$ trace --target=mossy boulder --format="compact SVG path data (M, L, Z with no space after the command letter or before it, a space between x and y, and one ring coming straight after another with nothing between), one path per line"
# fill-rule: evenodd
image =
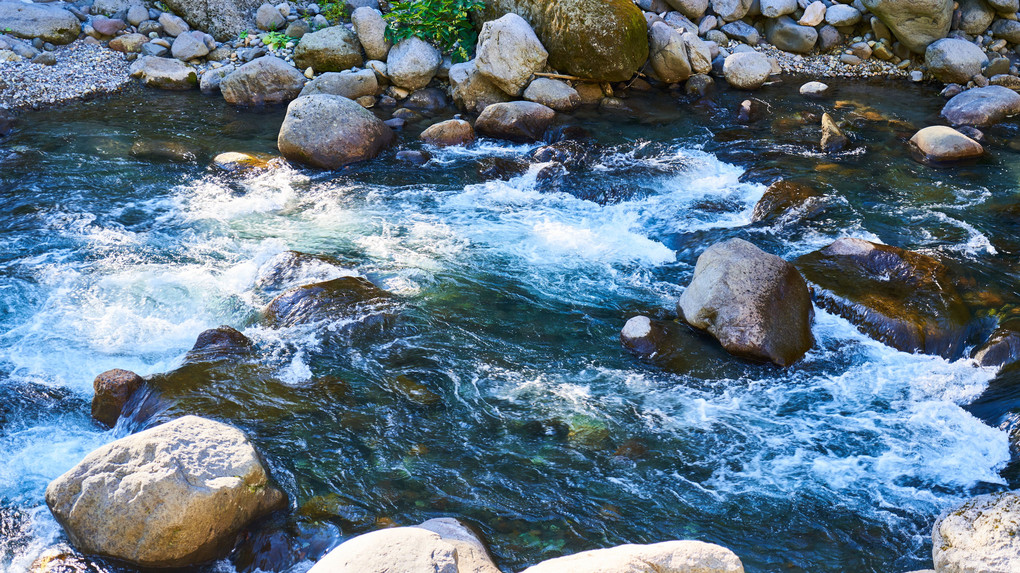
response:
M497 19L508 13L516 13L529 22L549 54L548 64L560 72L599 81L623 81L631 78L646 61L649 53L646 22L641 10L630 0L490 0L475 17L478 26L485 22Z
M951 359L960 358L977 328L976 321L955 287L947 269L941 262L927 255L859 239L843 238L820 250L800 257L795 264L812 287L816 304L849 320L862 332L883 343L902 351L939 355Z

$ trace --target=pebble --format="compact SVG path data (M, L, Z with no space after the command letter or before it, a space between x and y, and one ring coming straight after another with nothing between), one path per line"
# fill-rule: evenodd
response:
M129 74L129 64L120 53L82 41L63 46L51 53L56 61L54 65L43 65L26 62L0 62L0 107L16 108L29 107L37 108L106 93L116 92L131 81Z

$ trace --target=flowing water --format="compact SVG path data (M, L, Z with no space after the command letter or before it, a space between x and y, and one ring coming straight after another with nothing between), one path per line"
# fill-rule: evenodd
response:
M579 112L562 122L590 130L586 159L557 174L529 158L536 147L483 140L469 149L432 150L433 159L421 168L396 161L394 153L335 173L284 167L239 178L209 171L209 158L221 151L273 152L283 110L239 111L197 94L141 92L25 115L18 131L0 142L0 570L24 571L41 550L63 540L42 499L46 485L91 450L130 431L127 424L106 432L89 419L92 379L115 366L149 376L178 369L199 332L225 323L253 339L259 359L247 364L183 367L147 425L192 411L235 424L250 434L290 501L291 510L262 524L232 556L209 570L304 570L325 549L358 532L446 515L466 518L486 535L499 566L508 572L565 553L623 543L688 538L720 543L737 552L748 571L893 572L930 567L930 528L940 511L970 495L1017 485L1006 432L994 427L1015 398L968 410L997 374L972 362L897 352L862 335L844 319L818 311L815 349L788 370L731 358L709 339L678 328L679 352L666 362L641 361L621 348L618 331L629 317L642 313L669 321L699 253L717 241L740 236L789 259L850 235L938 255L975 286L968 298L980 312L1015 308L1020 272L1020 159L1008 144L1018 129L1008 124L990 132L992 153L977 164L943 171L911 161L905 141L917 128L936 122L940 102L930 88L894 84L836 83L836 96L819 102L800 98L793 83L755 93L770 107L764 119L749 125L736 124L734 111L746 94L724 92L705 102L683 102L663 94L630 99L634 113ZM363 276L397 296L396 324L364 333L339 323L269 329L258 317L271 296L264 282L289 249L327 257L288 274L285 287L346 275ZM750 212L769 182L781 177L808 181L828 195L828 208L806 219L751 225ZM818 115L827 109L846 121L857 146L833 157L815 153ZM138 141L175 141L194 151L192 163L160 163L130 153ZM404 132L400 149L414 149L421 125ZM516 163L524 167L498 178L489 167Z

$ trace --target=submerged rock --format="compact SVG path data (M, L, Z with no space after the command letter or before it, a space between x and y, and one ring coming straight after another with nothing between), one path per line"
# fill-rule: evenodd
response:
M560 0L556 2L545 0L489 0L479 15L479 22L494 20L508 13L516 13L525 19L533 28L549 56L549 65L564 73L589 79L609 82L629 80L648 59L647 27L642 11L629 0Z
M133 393L145 382L140 376L133 372L121 369L113 369L98 375L94 381L94 395L91 408L93 418L108 427L115 426L124 406Z
M75 467L49 484L45 500L73 544L83 552L108 556L142 567L184 567L224 556L234 545L237 534L255 519L282 506L284 495L269 483L268 474L244 434L231 426L195 416L187 416L121 439L95 450Z
M901 351L933 354L952 359L961 357L973 330L972 315L953 285L947 269L938 261L928 256L886 245L876 244L861 239L843 238L820 250L800 257L795 263L812 286L816 303L854 323L865 334Z
M555 111L538 103L522 101L492 104L486 107L476 121L475 128L482 135L523 143L541 140L555 117Z
M310 569L309 573L446 573L499 573L480 539L464 525L452 518L430 520L418 526L383 529L355 537L332 550Z
M93 560L85 556L66 544L61 544L43 551L28 569L28 573L106 573L107 569Z
M184 143L171 141L138 140L133 143L130 153L132 157L151 161L162 162L189 163L197 160L197 155L193 149Z
M978 127L989 126L1000 122L1006 118L1020 113L1020 95L1012 90L1002 86L992 85L967 90L952 97L942 109L941 114L954 126L965 125Z
M1020 571L1020 495L1014 492L1005 492L976 497L942 514L934 525L932 537L934 565L938 573L1007 572Z
M347 276L324 282L293 288L273 299L263 311L263 318L268 325L278 328L329 320L348 319L368 320L372 321L382 313L385 319L385 314L392 306L392 295L360 277Z
M744 569L739 559L732 551L720 546L703 542L685 540L643 545L623 545L611 548L588 551L545 561L526 569L521 573L722 573L743 573Z
M806 185L786 180L780 180L771 184L755 206L751 218L751 222L772 222L788 218L791 214L795 213L803 217L807 217L817 213L824 208L823 196L815 189Z
M800 359L815 343L810 329L813 313L810 296L804 280L793 266L778 256L772 255L741 239L733 239L710 246L698 259L691 283L680 297L677 311L686 322L715 336L727 351L738 356L771 361L781 366L788 366Z
M916 147L926 160L937 162L950 162L971 159L982 155L984 150L980 143L952 128L944 126L930 126L921 130L910 139L910 143Z
M279 165L281 159L268 156L256 155L238 152L225 152L215 156L212 161L211 167L223 172L234 173L246 172L248 171L266 169Z
M298 98L290 104L278 137L278 146L281 153L288 159L313 166L328 169L336 169L352 163L373 158L392 143L394 136L393 131L373 114L349 99L338 96L318 94Z
M198 337L195 344L185 357L185 362L189 363L218 360L229 357L247 354L251 351L252 342L244 334L229 326L222 326L204 331Z
M1020 320L1014 320L1001 325L996 329L988 340L974 351L973 358L982 366L993 366L1000 367L1020 362Z

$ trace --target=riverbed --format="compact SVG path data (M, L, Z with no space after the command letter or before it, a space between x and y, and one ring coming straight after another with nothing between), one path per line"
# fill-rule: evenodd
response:
M729 357L711 338L681 332L681 351L662 361L641 361L620 346L619 331L637 313L670 321L699 254L713 243L737 236L790 260L848 235L932 254L974 286L965 295L977 315L1011 312L1020 300L1019 158L1013 122L988 130L988 154L976 163L944 170L913 161L906 141L919 128L939 123L936 87L895 82L833 81L825 99L804 99L792 79L754 93L767 110L757 122L739 124L736 111L747 93L725 90L699 102L660 92L632 95L629 112L582 111L560 117L560 132L586 131L583 156L561 168L531 158L537 147L482 139L469 148L426 149L433 157L421 167L396 160L396 151L422 149L416 135L434 119L410 125L381 158L330 173L286 165L244 176L211 171L210 158L225 151L273 154L284 109L236 110L217 97L142 90L22 115L18 130L0 141L0 569L23 572L42 550L64 539L43 501L45 486L93 449L132 430L128 423L106 431L90 419L91 382L99 372L120 367L148 376L175 370L202 330L228 324L254 340L258 359L191 374L144 424L194 412L236 425L250 435L291 504L212 571L305 571L314 555L350 536L394 523L408 525L439 516L461 516L482 530L500 567L509 572L553 556L617 544L696 538L730 547L753 572L897 572L931 567L930 529L940 511L972 495L1020 486L1005 433L969 411L997 373L972 361L902 353L868 338L843 318L816 309L815 346L801 362L786 370ZM398 319L384 328L359 328L371 318L277 329L259 323L259 312L271 298L265 278L291 250L322 257L286 280L291 287L346 275L362 276L395 295ZM770 183L781 178L806 182L826 194L825 208L809 215L751 224L751 211ZM844 122L854 145L834 155L818 152L819 118L824 110ZM139 152L146 142L170 142L194 156L181 163ZM994 403L977 415L990 420L1001 411ZM262 550L258 539L276 539L276 552Z

